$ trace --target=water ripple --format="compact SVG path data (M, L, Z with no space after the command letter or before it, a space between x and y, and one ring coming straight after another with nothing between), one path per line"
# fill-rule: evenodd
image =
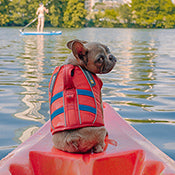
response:
M52 73L55 67L61 65L67 57L70 51L66 46L66 42L76 38L89 41L97 41L108 45L112 52L117 57L118 61L114 69L109 74L99 75L102 80L104 85L102 90L103 100L111 104L115 110L119 112L122 116L142 133L154 142L156 140L157 145L175 159L172 154L174 143L174 135L171 133L175 132L175 110L174 106L175 96L175 61L175 39L174 30L120 29L97 29L93 28L77 29L63 29L63 35L57 37L35 36L19 36L18 28L5 28L11 38L4 34L4 28L0 28L1 43L0 44L0 130L0 150L11 149L11 145L22 142L28 137L49 118L48 89L48 84ZM161 140L159 133L163 134L162 126L172 131L168 135L161 137L166 139ZM158 133L153 138L153 133ZM171 149L171 152L167 152Z

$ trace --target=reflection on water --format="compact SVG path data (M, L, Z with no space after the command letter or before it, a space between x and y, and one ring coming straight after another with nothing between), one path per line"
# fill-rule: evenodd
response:
M15 139L17 142L18 143L24 142L26 140L32 135L40 128L36 126L31 126L28 128L20 128L20 129L15 131L16 138Z
M124 41L120 41L119 46L120 46L117 53L119 60L115 70L113 72L113 88L109 88L108 84L104 92L105 96L112 97L117 105L117 110L118 105L127 107L127 106L131 107L132 106L142 108L143 110L150 111L152 110L153 105L150 104L150 102L157 94L153 91L154 87L156 78L155 71L155 60L157 57L157 42L151 38L147 37L146 40L142 38L138 39L136 33L131 30L123 37L125 37ZM105 82L110 84L111 79L110 79L106 75L102 77L105 79ZM116 100L116 97L118 97L122 100ZM108 101L111 101L110 97Z
M22 102L24 102L27 107L25 110L15 114L15 117L22 119L29 120L37 121L43 123L45 122L45 118L41 113L40 115L39 111L43 102L41 99L42 99L42 94L47 93L39 89L40 85L40 82L44 81L43 69L44 63L43 64L44 58L44 50L43 52L44 46L44 36L38 36L35 38L32 37L24 38L24 53L23 57L25 61L24 62L24 72L20 75L26 80L20 85L26 90L20 93L23 95ZM35 55L33 56L31 58L31 55ZM36 55L33 54L36 53ZM36 50L37 52L34 51Z
M154 80L156 79L154 71L155 71L155 65L156 51L155 43L151 41L144 42L132 41L132 37L130 42L129 40L128 42L128 47L126 48L127 54L125 54L125 52L121 55L123 59L125 59L123 63L120 64L119 71L122 73L120 79L120 84L121 86L125 86L132 85L128 87L130 88L126 88L123 94L129 98L132 99L146 99L145 101L141 100L139 103L134 100L132 101L128 100L122 104L132 106L138 106L144 109L149 111L152 106L146 103L151 100L155 95L153 89L155 84Z
M48 119L49 114L48 103L48 97L47 93L48 89L48 84L51 74L53 70L50 65L50 58L53 58L52 64L55 62L56 65L61 64L64 59L60 59L60 61L56 61L57 57L55 55L55 49L54 45L56 44L56 40L48 40L49 38L42 36L30 36L22 38L23 42L23 47L24 51L18 58L22 64L24 68L20 75L24 81L20 84L24 89L20 94L21 98L22 96L21 102L23 102L21 111L16 113L13 115L17 118L25 120L39 122L43 125ZM21 142L25 141L28 138L40 127L36 126L27 127L18 129L15 133L15 140L19 140ZM44 48L47 48L47 53L45 54ZM46 54L50 56L46 59ZM43 106L47 106L44 110ZM49 69L49 72L46 70ZM46 64L49 63L49 65Z
M103 75L99 75L102 79L104 84L102 90L103 100L111 104L116 111L117 111L139 131L150 140L174 159L175 159L174 151L175 151L174 145L175 121L175 109L174 107L175 93L174 89L175 85L175 34L175 30L161 30L117 29L96 29L92 28L78 29L63 29L63 36L19 36L17 29L7 29L11 37L9 39L0 28L0 35L1 39L0 48L0 85L0 132L0 151L12 147L17 143L22 142L32 134L44 123L49 119L48 90L48 83L55 66L61 65L71 51L66 48L66 42L76 38L89 41L99 41L109 46L112 52L118 57L118 62L113 71L108 74ZM8 152L1 152L0 159Z

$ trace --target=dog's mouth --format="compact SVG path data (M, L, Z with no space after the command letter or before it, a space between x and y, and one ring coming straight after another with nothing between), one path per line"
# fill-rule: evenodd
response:
M99 71L100 74L105 74L110 72L114 67L116 63L116 62L113 64L103 64L100 69L100 73Z
M100 72L101 73L105 74L106 73L110 72L114 67L117 61L116 57L112 56L114 55L109 55L109 61L104 61L101 67Z

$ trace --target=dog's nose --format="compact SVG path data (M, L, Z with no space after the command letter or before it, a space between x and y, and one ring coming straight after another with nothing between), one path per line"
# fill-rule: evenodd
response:
M111 54L109 56L109 60L113 62L117 62L117 61L116 57Z

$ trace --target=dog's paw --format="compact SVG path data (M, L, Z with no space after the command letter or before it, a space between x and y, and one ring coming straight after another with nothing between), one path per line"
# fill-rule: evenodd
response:
M96 153L98 153L103 152L104 148L105 147L100 144L99 144L97 145L93 148L93 152Z
M69 152L78 152L79 148L79 143L81 138L78 136L69 136L66 141L69 146L69 150L70 148Z

